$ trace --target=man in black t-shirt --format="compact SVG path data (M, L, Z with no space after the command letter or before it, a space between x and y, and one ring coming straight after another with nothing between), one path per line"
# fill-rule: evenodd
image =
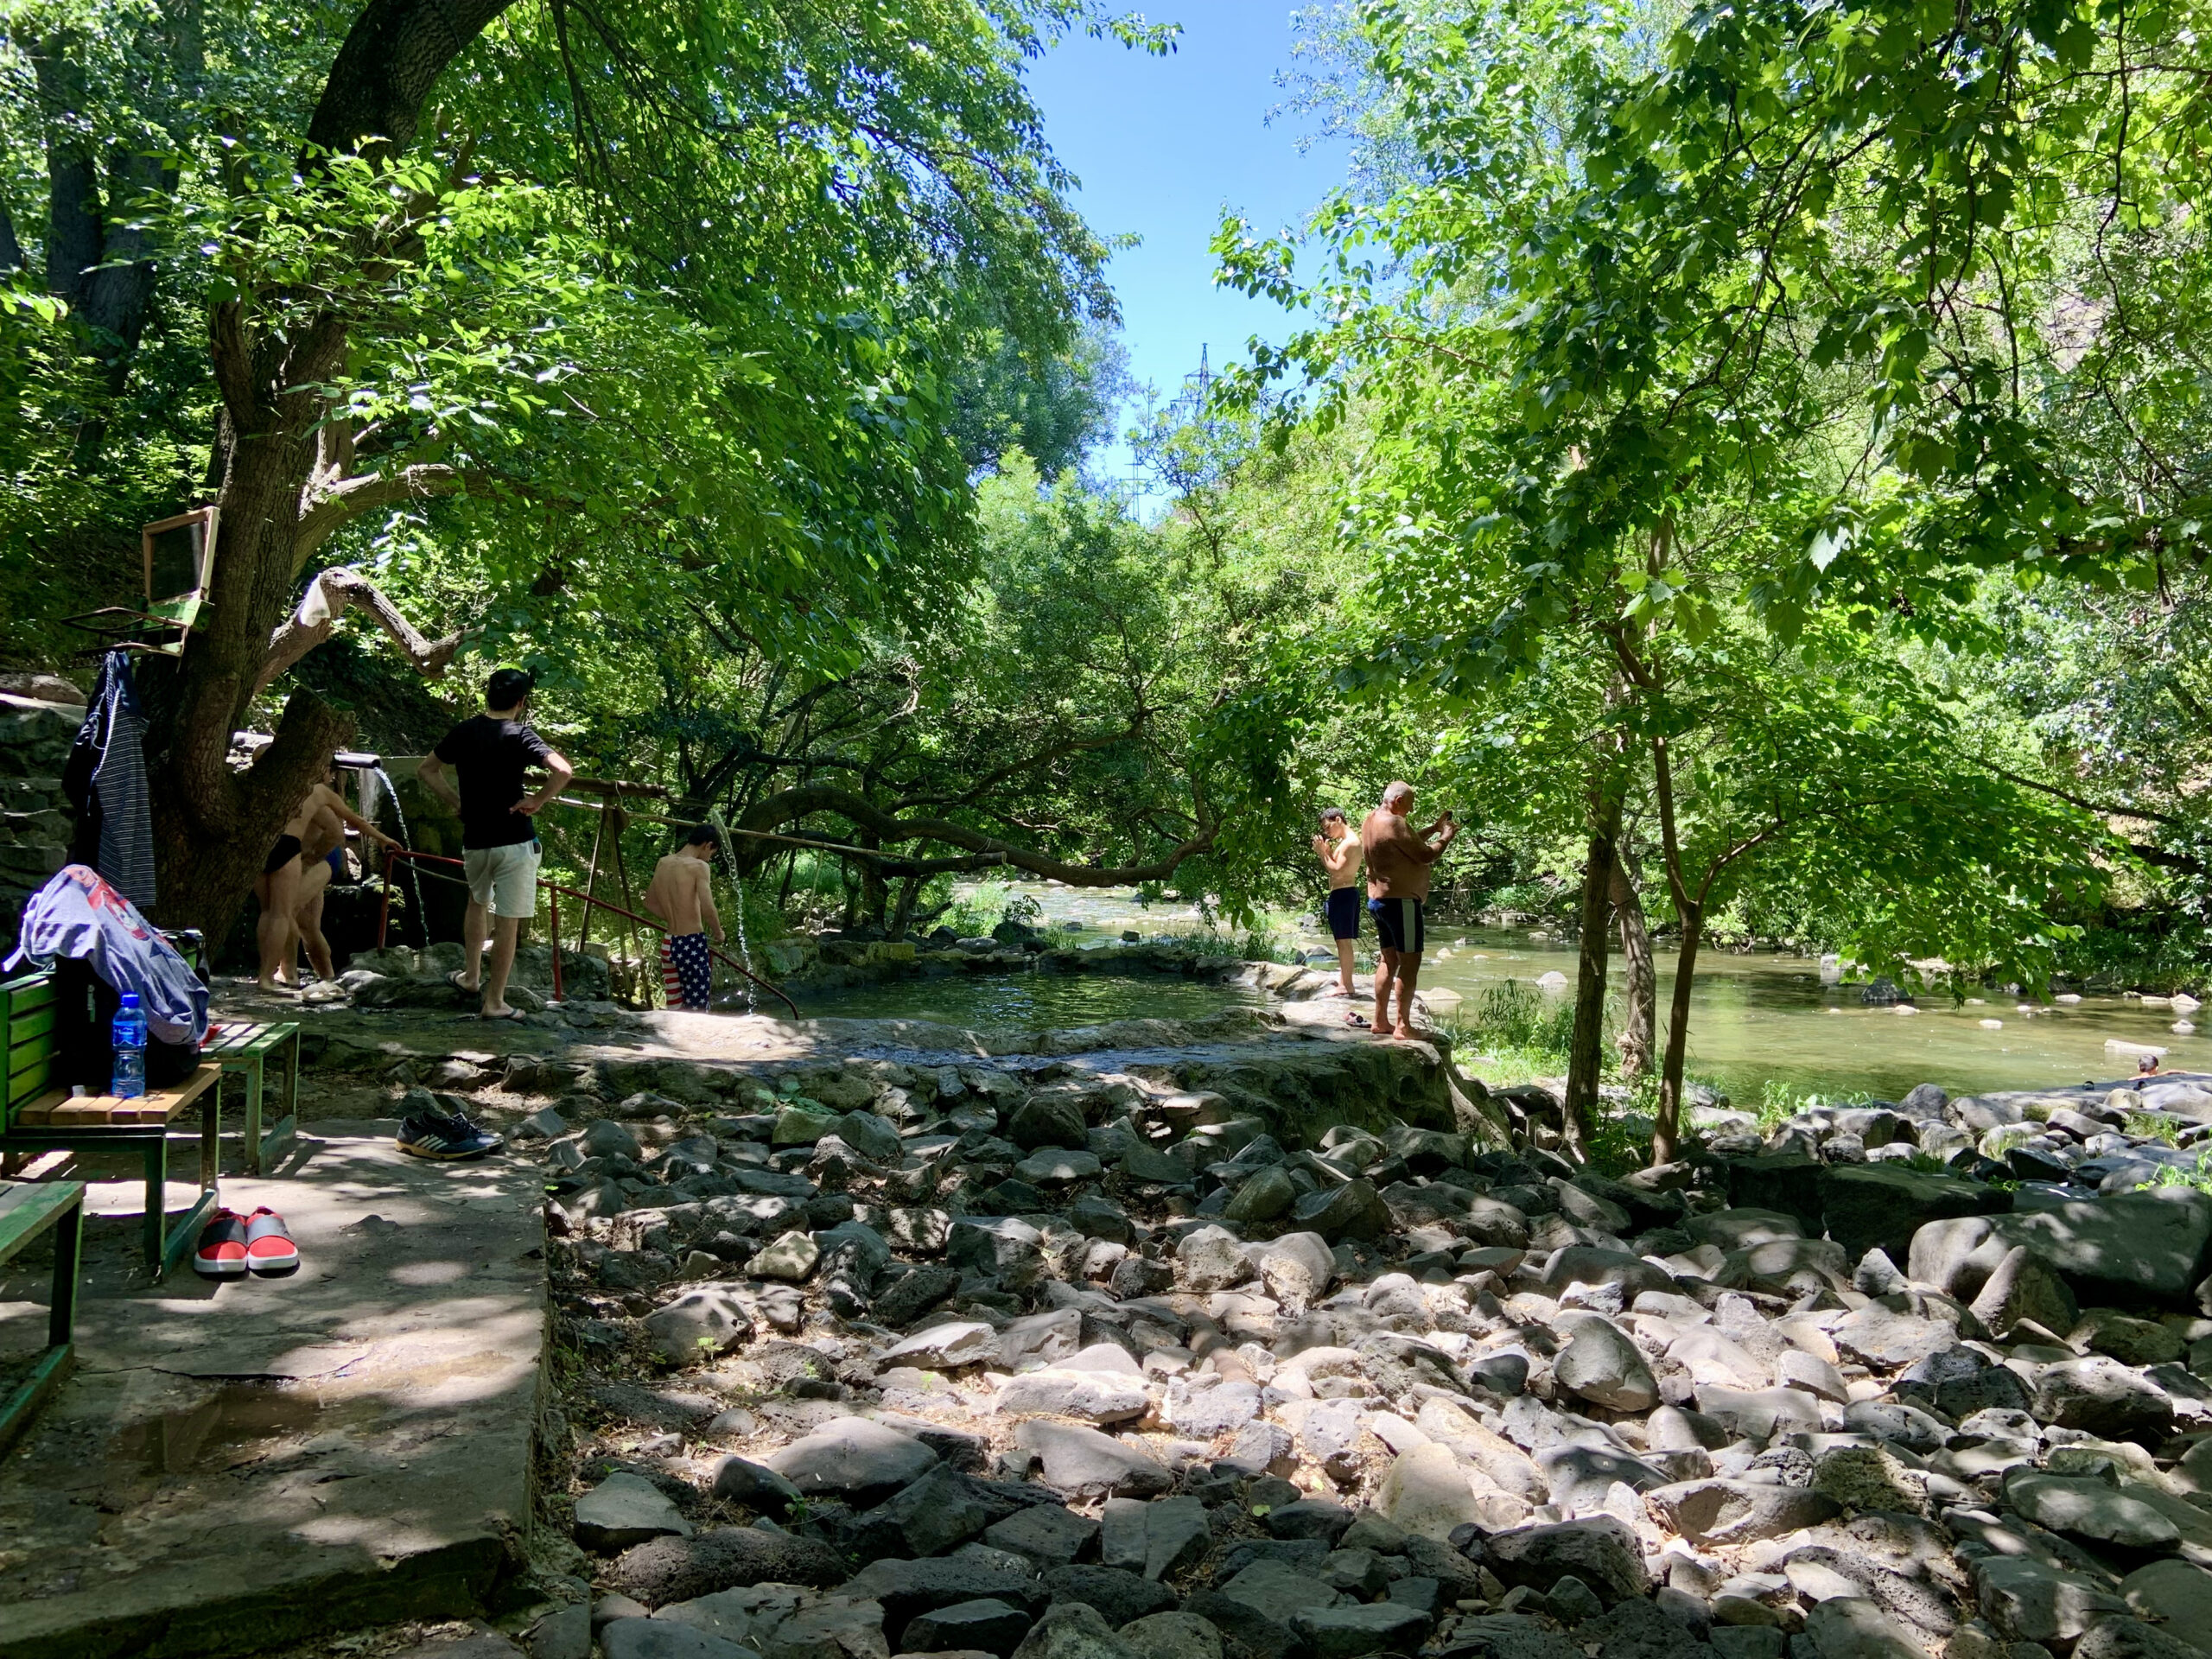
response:
M535 884L540 855L533 816L562 792L575 774L565 759L544 742L526 722L532 679L524 670L503 669L490 676L484 713L454 728L423 762L417 775L424 785L461 815L463 827L463 861L471 894L464 926L464 965L453 979L465 991L478 991L486 935L493 944L487 978L481 978L483 1018L518 1019L504 998L522 923L536 913ZM543 765L551 776L535 794L524 790L524 771L531 765ZM459 795L444 782L446 766L459 771Z

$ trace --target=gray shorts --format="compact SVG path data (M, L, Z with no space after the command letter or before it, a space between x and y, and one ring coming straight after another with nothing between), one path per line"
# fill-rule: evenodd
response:
M472 901L486 907L491 913L499 918L528 919L536 914L535 882L542 855L538 842L532 841L489 848L464 849L463 864Z

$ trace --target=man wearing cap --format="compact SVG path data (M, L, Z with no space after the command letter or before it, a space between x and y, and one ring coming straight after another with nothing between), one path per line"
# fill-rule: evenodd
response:
M424 785L461 815L463 827L463 864L470 892L464 927L464 961L452 982L467 992L482 991L481 1016L490 1020L520 1018L504 999L522 923L536 913L535 882L541 855L533 816L561 794L575 774L569 762L543 741L526 722L533 677L522 669L503 669L490 676L484 713L454 727L422 764L418 776ZM551 774L544 786L533 793L524 790L524 771L531 765L543 765ZM444 781L448 765L459 770L459 794ZM482 956L487 935L493 947L487 977L484 975Z

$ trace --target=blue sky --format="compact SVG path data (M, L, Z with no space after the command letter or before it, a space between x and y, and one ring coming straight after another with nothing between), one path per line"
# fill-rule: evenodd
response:
M1139 234L1141 245L1115 256L1109 275L1123 309L1123 334L1135 377L1172 399L1205 344L1215 365L1243 357L1249 336L1283 337L1290 319L1279 307L1214 287L1208 245L1226 205L1268 230L1299 221L1342 176L1345 155L1340 143L1316 144L1301 156L1296 142L1311 119L1287 113L1268 125L1267 113L1286 97L1274 77L1291 65L1294 35L1286 0L1170 0L1146 15L1184 27L1176 53L1151 58L1113 42L1071 39L1031 67L1030 78L1053 150L1083 182L1077 204L1096 231ZM1127 476L1127 450L1119 448L1106 461Z

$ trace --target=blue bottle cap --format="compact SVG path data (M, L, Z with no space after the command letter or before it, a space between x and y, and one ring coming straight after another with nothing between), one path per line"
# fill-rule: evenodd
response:
M119 1007L125 1009L137 1009L139 1006L139 999L137 994L130 992L122 992L120 995Z

